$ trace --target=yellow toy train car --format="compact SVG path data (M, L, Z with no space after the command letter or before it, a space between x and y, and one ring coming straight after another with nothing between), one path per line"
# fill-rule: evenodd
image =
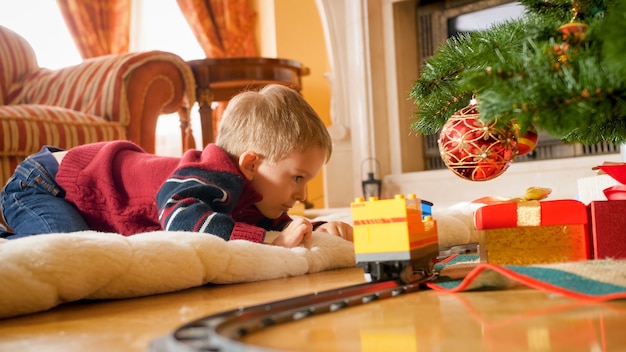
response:
M432 272L433 266L439 252L437 226L436 222L430 214L431 203L418 199L413 193L405 196L397 195L392 199L381 200L376 197L372 197L367 200L360 198L351 203L351 209L354 232L354 244L357 265L363 268L366 273L370 275L373 280L400 279L405 282L415 281Z

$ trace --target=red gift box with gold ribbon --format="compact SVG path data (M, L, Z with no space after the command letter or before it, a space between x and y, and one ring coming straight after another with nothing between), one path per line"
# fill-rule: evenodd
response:
M598 168L613 178L621 184L604 189L604 193L607 199L606 201L591 201L588 206L589 226L592 254L594 259L615 258L626 258L626 164L611 164L598 166Z
M508 202L483 206L475 211L475 227L479 232L479 252L481 261L498 264L523 265L585 260L590 258L587 218L587 210L585 205L577 200L564 199L544 201L535 200Z

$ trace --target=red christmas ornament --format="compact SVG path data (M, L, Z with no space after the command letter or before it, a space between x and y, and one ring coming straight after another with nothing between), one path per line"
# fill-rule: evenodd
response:
M517 155L520 156L525 155L533 151L537 145L538 139L538 133L536 129L532 124L527 129L526 133L522 135L519 134L519 125L514 124L517 138L517 146L518 150Z
M510 165L517 153L517 142L513 126L496 127L494 123L485 124L480 120L476 103L472 102L449 118L441 131L438 143L441 156L446 166L456 174L462 178L473 181L484 181L492 179L502 174Z

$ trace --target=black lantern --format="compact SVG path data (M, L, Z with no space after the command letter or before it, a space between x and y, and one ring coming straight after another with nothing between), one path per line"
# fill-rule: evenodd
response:
M363 165L367 162L369 167L367 173L367 178L362 181L363 196L365 200L371 197L377 197L379 200L381 197L382 187L382 183L380 179L375 178L375 171L373 167L374 163L378 170L378 174L380 175L380 166L378 162L375 158L367 158L362 162L361 167L362 174L364 172Z

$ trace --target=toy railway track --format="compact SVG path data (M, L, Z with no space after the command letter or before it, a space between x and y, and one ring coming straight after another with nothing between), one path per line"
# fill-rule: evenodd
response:
M245 335L257 332L274 325L295 321L312 316L337 311L348 307L355 306L420 290L422 284L435 278L435 274L422 275L420 279L406 284L400 280L391 280L370 282L296 297L289 299L224 312L202 318L182 326L171 333L150 343L149 350L154 352L205 351L217 352L222 351L272 351L265 348L244 344L241 340Z

